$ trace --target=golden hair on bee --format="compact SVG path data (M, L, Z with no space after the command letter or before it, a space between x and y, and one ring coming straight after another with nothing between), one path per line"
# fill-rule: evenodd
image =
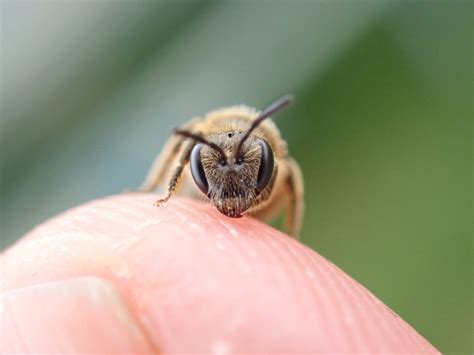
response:
M214 111L201 118L195 118L175 131L162 152L157 158L140 190L149 192L156 189L168 175L169 182L166 196L162 199L158 200L156 204L161 206L174 194L178 192L184 180L189 189L183 189L183 195L197 196L200 194L213 203L216 208L224 215L235 218L240 217L244 214L250 214L262 220L271 218L282 210L286 210L286 223L288 231L292 236L297 237L301 226L303 211L303 181L301 171L296 161L288 155L286 144L275 125L271 120L271 116L291 104L294 100L288 95L277 100L260 112L246 106L235 106Z

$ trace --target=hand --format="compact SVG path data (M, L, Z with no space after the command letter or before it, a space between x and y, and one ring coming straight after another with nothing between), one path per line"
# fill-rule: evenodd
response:
M3 332L0 353L25 352L133 352L268 353L310 352L351 353L360 352L439 353L428 342L368 291L314 251L268 226L250 218L231 219L222 215L211 206L194 201L173 198L160 208L153 206L156 195L130 194L95 201L69 211L46 222L28 234L1 256L2 270L2 309L0 313Z

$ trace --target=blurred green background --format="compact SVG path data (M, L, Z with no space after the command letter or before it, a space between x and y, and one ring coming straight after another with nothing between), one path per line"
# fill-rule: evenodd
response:
M59 212L93 198L117 193L128 187L137 187L173 127L217 107L242 103L261 108L283 93L294 93L297 103L276 119L294 157L300 162L305 176L307 211L301 240L335 263L384 301L443 352L472 352L473 317L472 268L472 65L473 2L454 1L108 1L1 1L1 249L5 248L35 225Z

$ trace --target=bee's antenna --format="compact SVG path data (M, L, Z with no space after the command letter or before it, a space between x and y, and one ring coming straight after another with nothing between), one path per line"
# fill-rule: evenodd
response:
M215 150L220 154L222 159L227 159L226 155L222 148L216 144L212 142L210 142L203 137L197 134L195 134L186 130L176 129L174 132L175 134L180 135L184 137L194 139L194 140L209 146L210 147Z
M271 116L271 115L280 111L287 106L291 104L294 100L292 95L285 95L272 103L262 111L256 119L252 123L250 127L240 141L236 151L238 156L243 143L247 140L251 133L262 121Z

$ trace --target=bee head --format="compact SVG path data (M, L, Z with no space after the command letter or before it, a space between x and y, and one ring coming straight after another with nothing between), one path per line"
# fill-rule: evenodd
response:
M269 144L264 139L251 137L244 143L237 155L237 149L243 134L239 132L229 132L208 137L209 140L220 146L225 153L225 158L217 151L209 146L201 143L194 147L190 157L191 173L196 184L199 188L214 204L220 212L230 217L239 217L249 208L253 205L257 196L267 187L274 173L275 168L273 151Z
M249 129L243 132L232 131L210 135L205 138L199 135L183 130L177 130L176 133L195 140L197 144L193 147L190 157L191 174L197 186L213 203L220 212L230 217L241 217L244 212L255 204L256 200L263 191L273 183L276 171L272 146L264 139L250 134L262 121L292 102L292 98L288 95L275 102L262 112L258 116L252 123Z

